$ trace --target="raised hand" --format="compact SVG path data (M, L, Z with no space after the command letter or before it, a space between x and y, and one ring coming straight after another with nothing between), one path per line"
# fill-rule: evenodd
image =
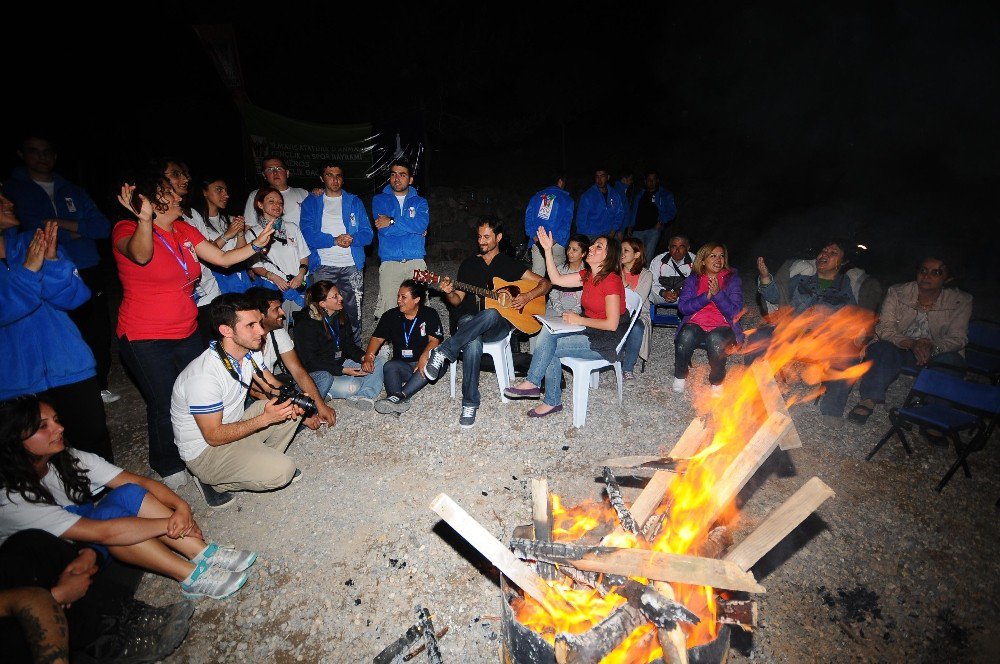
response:
M22 265L28 270L34 272L38 272L42 267L47 251L47 243L44 231L37 228L27 249L25 261Z
M134 207L133 196L136 187L127 183L122 185L121 191L117 197L119 203L137 217L139 221L150 222L153 218L153 208L151 203L146 197L141 194L139 195L140 207L138 210Z
M252 243L259 247L264 247L268 245L274 232L274 221L269 221L264 227L257 237Z
M548 251L553 247L554 241L552 233L546 231L544 227L539 226L537 232L537 238L540 245L543 250Z

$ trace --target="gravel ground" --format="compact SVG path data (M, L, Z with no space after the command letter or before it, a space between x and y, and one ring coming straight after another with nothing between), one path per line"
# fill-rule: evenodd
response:
M180 494L192 504L202 529L213 539L261 552L247 586L228 601L201 600L188 638L170 661L367 662L413 623L416 603L431 608L436 626L451 628L440 644L445 662L499 662L499 595L496 572L427 508L434 495L445 491L502 541L516 525L530 523L530 476L545 476L567 505L600 496L600 461L610 456L656 453L676 440L695 414L690 396L670 391L673 329L654 329L651 362L635 383L626 386L624 409L618 406L613 381L606 376L591 397L586 428L572 428L570 411L535 422L523 417L530 403L501 404L493 374L482 374L483 405L474 429L458 427L460 400L450 400L446 378L416 395L414 408L400 419L356 411L334 402L339 422L325 433L303 432L288 450L304 474L304 480L277 493L241 495L230 508L211 513L190 482ZM804 447L774 454L740 496L743 515L735 533L737 542L810 477L819 475L837 494L752 570L769 592L759 597L761 625L752 635L734 635L732 662L877 661L999 661L1000 647L988 632L1000 605L997 527L1000 468L994 446L971 460L972 479L957 475L940 495L932 489L951 461L951 453L917 441L913 457L891 443L870 463L863 458L889 424L881 407L866 426L824 427L816 407L802 404L791 410ZM111 379L124 398L107 409L120 465L147 474L144 407L117 365ZM138 596L155 605L180 599L177 583L147 574ZM375 268L368 268L366 311L371 312L377 287ZM900 403L913 381L904 377L891 389L890 402ZM704 356L698 353L690 384L706 382ZM626 488L626 499L633 499L639 489ZM446 274L454 263L434 266Z

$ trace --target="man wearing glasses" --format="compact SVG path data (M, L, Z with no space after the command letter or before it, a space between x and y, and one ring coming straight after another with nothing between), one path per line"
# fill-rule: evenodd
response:
M408 159L400 158L391 162L389 183L372 201L374 224L378 232L380 265L379 276L379 294L375 310L376 319L395 305L398 290L401 283L412 276L415 269L426 270L425 253L425 238L429 223L428 201L418 195L416 188L412 186L412 167Z
M309 194L305 189L289 186L288 179L291 175L282 158L274 155L268 155L262 159L262 174L267 183L279 191L284 199L284 212L282 216L283 220L300 226L300 206ZM258 218L257 211L254 206L254 198L259 190L254 190L249 195L245 208L244 217L248 225L254 225Z

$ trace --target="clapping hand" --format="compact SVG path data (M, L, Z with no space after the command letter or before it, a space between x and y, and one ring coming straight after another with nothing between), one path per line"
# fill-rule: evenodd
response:
M762 280L769 281L770 279L770 274L763 257L757 257L757 266L759 273L759 275Z
M233 217L224 234L224 235L227 240L238 237L240 233L245 232L245 222L243 216Z
M42 267L47 251L47 242L45 232L41 229L36 229L26 253L26 257L23 266L28 270L34 272L38 272Z
M57 247L57 241L59 228L57 222L51 221L46 223L44 231L44 235L46 243L45 259L52 260L58 260Z
M713 297L719 292L720 288L717 275L713 275L708 277L708 294L709 298Z

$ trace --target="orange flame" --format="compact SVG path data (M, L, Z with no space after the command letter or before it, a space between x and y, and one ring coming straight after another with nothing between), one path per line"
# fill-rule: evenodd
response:
M677 475L656 515L662 518L661 529L651 543L628 534L605 538L607 546L641 547L668 553L696 553L714 523L733 525L739 517L731 496L719 494L713 489L768 416L753 371L732 366L721 395L699 394L695 403L700 415L708 415L712 432L711 442L688 460L681 474ZM816 307L796 316L790 309L781 309L769 319L775 327L764 356L774 373L788 381L806 384L788 399L788 404L814 399L823 392L822 382L833 380L857 381L870 365L859 362L863 346L874 324L874 315L866 310L847 306L835 312ZM558 632L580 633L601 620L623 602L613 593L602 599L596 591L574 591L569 584L554 583L552 592L564 597L573 607L583 607L579 616L553 616L531 599L517 601L514 609L519 621L541 633L551 644ZM715 589L672 583L675 599L703 618L697 626L682 624L690 647L713 640L717 634ZM609 504L589 503L565 510L553 495L554 539L567 542L615 519ZM647 637L652 626L643 625L601 663L651 662L663 654L655 640ZM745 351L758 350L747 344Z

